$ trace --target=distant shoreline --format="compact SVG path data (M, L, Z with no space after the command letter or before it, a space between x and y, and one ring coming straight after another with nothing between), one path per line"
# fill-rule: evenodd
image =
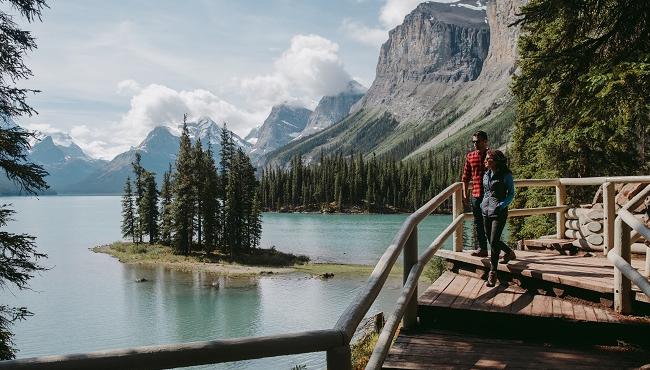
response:
M237 277L285 275L292 273L302 273L316 277L329 278L340 276L356 277L369 276L373 269L373 265L346 264L336 263L288 263L284 265L254 264L245 264L220 260L210 261L199 255L186 256L174 254L170 247L158 245L137 244L117 242L112 244L97 246L89 249L93 252L107 254L117 259L122 263L134 265L159 266L186 272L204 272ZM283 256L295 256L282 253Z

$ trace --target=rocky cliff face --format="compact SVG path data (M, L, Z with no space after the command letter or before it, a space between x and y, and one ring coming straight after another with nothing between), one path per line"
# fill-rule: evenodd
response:
M484 61L488 55L490 40L490 28L486 21L486 12L473 1L471 7L458 6L465 2L450 4L430 2L421 4L405 18L404 23L390 31L389 39L381 48L374 82L363 100L355 109L376 109L387 110L400 121L420 120L426 117L433 117L437 113L432 108L457 87L478 78L481 73Z
M324 96L319 102L317 106L311 115L305 128L295 140L308 136L325 129L336 123L348 115L352 106L360 100L364 95L367 89L356 81L353 80L348 83L345 90L333 96Z
M381 48L375 80L365 96L351 109L351 114L340 122L317 134L293 142L272 154L267 162L283 166L293 155L300 154L307 161L316 158L322 152L326 154L354 151L403 158L417 155L431 149L466 142L468 134L478 129L484 129L498 145L505 142L514 119L514 105L508 86L515 71L517 28L508 26L516 19L516 12L525 0L491 0L487 2L474 0L451 3L422 3L406 17L403 23L390 32L389 39Z
M258 138L249 154L253 157L259 157L276 149L286 144L290 141L298 136L304 129L312 112L311 110L305 108L293 106L285 104L281 104L273 107L269 115L260 128L258 134Z
M463 87L464 94L461 99L455 98L457 105L457 111L463 112L453 122L414 152L410 156L416 155L432 148L442 143L456 133L471 126L479 127L496 120L513 109L514 103L509 87L512 77L516 71L517 49L517 41L520 29L510 25L517 20L517 13L527 0L490 0L487 4L486 11L487 21L490 27L490 47L481 72L477 79L467 84ZM507 120L501 124L512 125L512 120Z

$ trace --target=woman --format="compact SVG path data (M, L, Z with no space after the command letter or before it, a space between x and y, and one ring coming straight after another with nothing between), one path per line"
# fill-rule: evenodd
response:
M498 150L489 150L486 155L485 162L487 170L483 178L484 197L481 204L481 209L483 217L485 232L490 245L491 253L491 267L488 277L487 286L493 287L496 282L496 275L498 264L499 254L502 249L505 253L503 263L507 263L511 260L516 258L514 251L503 242L501 240L501 235L506 223L508 212L508 207L514 198L515 194L513 176L507 165L507 160L504 154Z

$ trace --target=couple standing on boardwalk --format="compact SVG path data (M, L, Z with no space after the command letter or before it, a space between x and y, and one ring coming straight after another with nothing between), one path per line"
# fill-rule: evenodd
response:
M507 158L501 151L489 149L487 133L483 131L478 131L471 137L475 149L467 154L462 177L463 187L463 197L466 205L470 201L473 214L479 248L472 252L472 256L488 257L487 245L489 240L490 247L490 257L491 266L486 284L493 287L496 283L496 275L500 252L504 251L503 264L516 258L514 251L500 239L508 217L508 207L514 198L515 193L513 176L507 164ZM469 194L469 184L470 180L472 183L471 198Z

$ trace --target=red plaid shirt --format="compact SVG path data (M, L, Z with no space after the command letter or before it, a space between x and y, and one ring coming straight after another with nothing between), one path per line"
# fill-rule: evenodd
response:
M472 187L472 197L476 198L480 198L482 194L482 179L486 169L484 161L487 153L487 150L481 154L480 150L475 150L467 153L461 181L467 184L471 180L473 184Z

